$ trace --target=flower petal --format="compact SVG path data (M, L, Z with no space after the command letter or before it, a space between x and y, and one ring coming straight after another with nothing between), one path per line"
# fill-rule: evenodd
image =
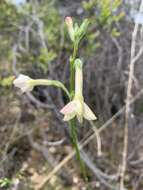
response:
M31 79L31 78L25 75L21 74L13 81L13 83L15 86L20 88L22 84L23 85L24 84Z
M85 119L90 120L96 120L97 119L95 115L92 111L85 102L84 105L84 115L83 115Z
M76 114L74 111L72 114L69 114L65 115L63 120L66 121L68 121L74 118Z
M20 88L22 92L28 92L33 90L33 85L31 83L32 79L29 77L25 75L21 74L13 81L13 83L16 87Z
M21 89L22 93L27 92L28 92L32 91L34 87L29 85L30 86L25 86L21 87Z
M72 101L70 102L63 107L60 111L61 113L66 115L69 114L73 114L71 113L75 112L76 108L76 102L74 101Z

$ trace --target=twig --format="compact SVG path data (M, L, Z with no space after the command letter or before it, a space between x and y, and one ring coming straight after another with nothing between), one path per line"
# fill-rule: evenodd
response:
M18 130L19 125L18 127L20 116L20 114L18 114L18 117L12 131L9 137L9 141L6 143L5 148L3 152L3 157L5 157L8 151L9 147L11 144Z
M119 43L117 39L115 37L111 37L112 40L116 47L118 51L118 55L117 68L118 66L117 72L120 72L121 70L122 63L123 59L123 52L122 48Z
M47 141L44 141L44 145L53 146L58 146L64 143L65 139L66 138L61 138L63 139L53 142L45 140Z
M91 125L96 137L97 143L97 156L101 157L100 156L102 155L101 146L102 146L101 141L100 135L97 128L96 127L93 121L90 121L90 125Z
M128 145L128 131L130 115L131 114L130 109L130 102L132 94L133 81L134 71L135 64L137 60L138 60L141 55L143 51L143 47L141 47L137 55L134 54L136 54L135 49L136 51L136 42L137 34L139 26L139 25L137 22L134 27L134 29L132 35L131 52L131 58L129 70L129 74L127 90L127 94L125 110L125 119L124 136L123 148L122 159L122 163L120 173L120 180L119 189L122 190L124 189L124 179L127 165L127 161ZM140 11L139 9L140 13L143 8L143 0L142 0L140 6Z
M57 163L58 164L53 155L49 152L48 148L47 148L43 145L41 145L34 141L33 136L32 138L32 134L28 134L28 136L29 142L32 147L33 148L37 151L41 153L46 161L51 165L49 166L56 167ZM71 176L69 172L64 168L60 168L62 169L58 171L58 173L62 178L68 180L66 181L71 181Z
M43 180L35 189L36 190L41 190L43 187L47 182L49 180L56 174L54 173L57 173L69 160L74 156L75 152L76 151L72 151L71 154L70 154L66 157L64 157L66 158L62 160L52 171L53 172L48 173L50 174L46 176Z
M109 175L108 175L104 173L96 167L94 163L93 164L87 154L85 154L82 150L81 152L81 156L83 160L90 169L92 170L95 175L105 186L111 188L109 189L117 190L117 187L115 185L111 185L108 181L105 180L107 179L111 181L112 180L117 180L119 176L117 175L119 174Z

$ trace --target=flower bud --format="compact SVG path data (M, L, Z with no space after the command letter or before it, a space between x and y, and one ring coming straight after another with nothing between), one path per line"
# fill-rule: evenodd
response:
M65 22L68 28L69 35L72 41L74 41L74 31L72 18L68 16L68 17L65 18Z
M65 18L65 21L68 27L73 27L73 23L72 18L68 16L68 17Z

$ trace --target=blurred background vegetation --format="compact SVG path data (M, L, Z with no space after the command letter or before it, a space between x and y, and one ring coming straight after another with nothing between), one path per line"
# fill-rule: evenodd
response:
M36 87L32 93L21 94L19 90L15 89L12 84L14 77L21 73L25 74L33 78L40 78L57 79L61 81L68 87L69 83L69 57L72 51L71 43L69 39L64 21L66 16L72 16L74 21L81 23L84 18L88 18L90 23L86 37L81 44L78 52L84 63L84 93L85 99L99 118L95 124L98 129L123 107L125 103L128 74L128 67L130 60L130 51L132 32L134 25L135 14L137 13L140 1L124 0L58 0L38 0L16 1L0 0L0 114L0 188L11 190L24 190L35 189L40 184L44 177L50 174L53 169L67 156L72 152L69 133L67 126L62 120L62 115L58 112L68 100L61 91L54 88ZM115 189L119 179L116 174L120 168L123 137L124 114L121 114L113 121L108 124L108 128L102 132L101 137L103 155L100 158L97 153L97 146L96 137L91 140L85 147L83 151L83 159L88 169L89 181L88 187L82 180L78 164L75 158L66 163L57 173L50 178L46 185L41 188L44 190L60 190L68 189L75 190L82 189L99 190ZM142 149L143 144L142 140L143 126L142 122L143 110L143 99L141 96L134 104L132 108L132 116L131 125L129 129L129 145L128 168L125 182L128 189L141 190L143 186L143 162L134 162L141 159L143 154ZM143 66L141 57L136 64L133 93L134 97L142 88L143 82ZM95 132L95 127L90 126L86 121L84 125L78 128L79 141L83 141ZM138 37L137 42L138 46L142 43Z

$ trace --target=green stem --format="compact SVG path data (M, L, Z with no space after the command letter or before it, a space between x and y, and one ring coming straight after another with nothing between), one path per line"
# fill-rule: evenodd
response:
M73 143L73 145L75 149L77 158L80 164L80 167L85 181L87 182L88 179L87 178L86 169L84 164L81 158L80 154L80 150L78 145L77 134L76 127L76 123L75 119L72 119L69 124L70 124L71 132Z
M66 87L63 85L64 84L59 81L55 80L40 79L35 79L37 80L32 79L30 82L30 85L35 86L39 85L52 86L60 88L64 91L69 98L70 100L70 94Z

